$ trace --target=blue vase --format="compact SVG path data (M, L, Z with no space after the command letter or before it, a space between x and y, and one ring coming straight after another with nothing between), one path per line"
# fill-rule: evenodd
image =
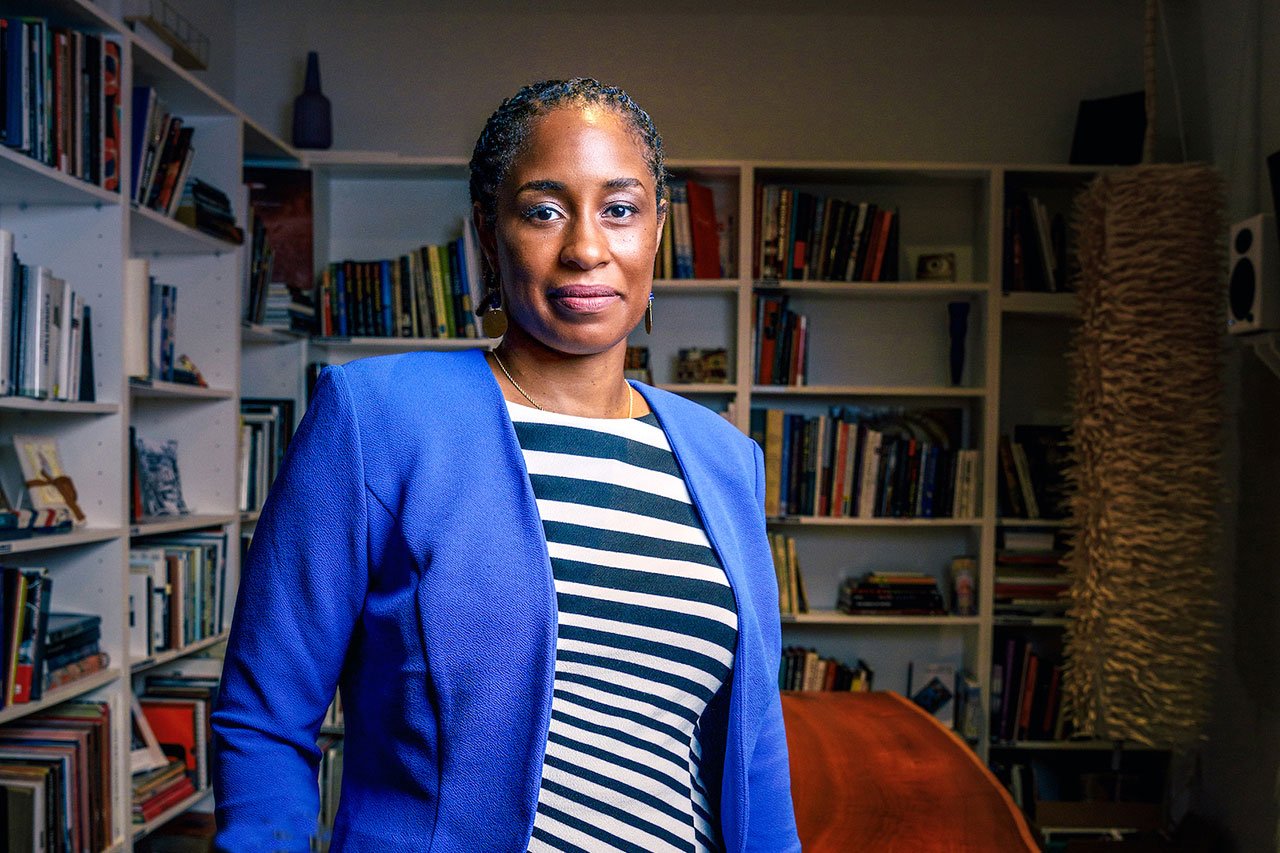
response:
M329 149L332 144L332 129L331 106L329 100L321 91L318 55L314 50L307 54L307 63L304 90L294 101L293 129L293 143L295 147L310 149Z

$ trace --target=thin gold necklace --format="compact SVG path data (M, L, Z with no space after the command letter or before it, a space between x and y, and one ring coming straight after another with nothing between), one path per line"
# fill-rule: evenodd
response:
M545 411L545 408L536 401L519 385L505 366L498 354L496 350L491 350L495 360L503 373L513 386L532 406L541 411ZM628 382L627 386L628 392L628 419L633 418L634 404L634 390Z

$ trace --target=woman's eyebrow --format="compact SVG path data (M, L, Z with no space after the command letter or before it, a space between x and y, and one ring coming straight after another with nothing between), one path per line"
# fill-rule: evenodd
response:
M566 186L563 182L547 179L537 179L526 182L518 187L516 191L517 194L527 191L558 192L566 190ZM634 177L617 177L603 182L602 188L610 190L617 189L630 189L643 188L642 182Z

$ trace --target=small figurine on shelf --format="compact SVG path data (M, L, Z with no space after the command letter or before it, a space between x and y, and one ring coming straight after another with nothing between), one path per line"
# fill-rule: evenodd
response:
M208 383L192 360L185 354L181 354L173 371L173 382L194 385L209 388Z

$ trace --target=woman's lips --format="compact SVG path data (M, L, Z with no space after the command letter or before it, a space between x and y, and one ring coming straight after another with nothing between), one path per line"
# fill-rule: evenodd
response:
M592 285L569 285L551 289L547 294L553 303L568 311L576 313L596 313L620 300L620 296L612 287Z

